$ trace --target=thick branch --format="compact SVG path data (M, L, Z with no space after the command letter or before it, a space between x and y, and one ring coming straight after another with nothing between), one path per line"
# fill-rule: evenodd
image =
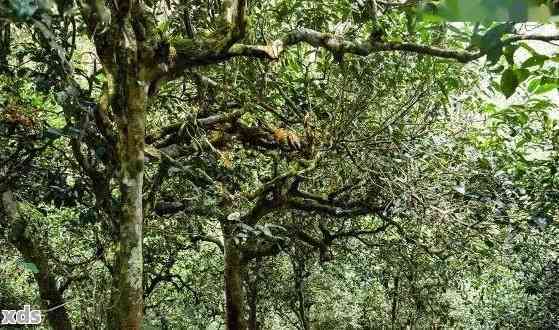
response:
M318 248L321 262L326 262L332 260L333 258L332 252L330 251L329 246L330 242L324 241L326 240L317 239L313 237L305 232L295 228L291 228L291 231L295 234L298 239L307 244L316 248Z
M334 203L321 200L299 197L289 197L286 203L289 208L310 212L316 212L336 217L351 217L361 215L365 215L378 212L378 210L369 207L365 205L359 205L359 203L351 203L343 204L339 202Z
M242 249L241 264L245 264L251 260L258 258L268 257L270 256L274 256L278 254L282 251L282 247L279 242L266 242L266 244L256 247L244 248Z
M31 236L32 230L29 229L29 223L20 215L11 190L1 191L1 206L4 210L8 224L11 228L10 237L10 241L18 250L27 261L32 263L37 267L38 272L34 274L38 285L41 299L49 311L48 318L50 325L55 329L59 329L63 330L72 329L72 325L65 307L65 302L62 291L57 286L56 279L49 264L48 256L44 254L44 249L38 241Z
M388 51L398 51L429 55L435 57L453 59L463 63L469 62L479 58L486 54L480 51L474 52L464 50L448 49L413 43L391 42L363 41L349 40L330 33L325 33L305 28L302 28L291 32L285 36L272 42L270 45L255 45L235 44L229 50L229 56L245 56L272 59L278 59L282 52L290 46L303 42L316 47L322 47L334 53L341 54L349 53L362 56L366 56L372 53ZM523 40L536 40L549 42L550 41L559 40L559 34L552 35L516 35L505 39L503 43L508 44Z
M255 206L244 216L240 219L245 223L250 225L254 225L261 219L268 214L281 207L281 201L274 199L269 200L266 196L262 195L257 201Z
M229 50L229 56L244 56L274 59L278 59L282 52L290 46L303 42L316 47L322 47L334 53L341 54L347 53L365 56L375 52L390 51L402 51L429 55L437 57L453 59L463 62L468 62L485 55L479 52L472 52L460 50L453 50L412 43L364 41L349 40L330 33L325 33L306 28L302 28L291 32L282 38L273 41L271 45L253 45L235 44Z

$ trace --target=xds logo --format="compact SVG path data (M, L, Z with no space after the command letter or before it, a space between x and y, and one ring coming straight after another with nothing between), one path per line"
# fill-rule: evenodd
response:
M42 320L41 310L31 310L30 305L24 305L23 310L1 310L2 316L1 325L10 325L17 324L21 325L26 324L40 324Z

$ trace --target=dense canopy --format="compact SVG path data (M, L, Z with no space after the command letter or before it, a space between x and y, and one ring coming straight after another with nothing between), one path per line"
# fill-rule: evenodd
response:
M559 117L557 93L559 86L559 32L554 23L526 23L507 15L505 21L447 22L443 14L455 1L432 1L429 13L414 0L249 0L75 0L0 0L0 311L40 310L43 329L439 329L559 328L559 260L558 213ZM538 1L525 17L554 14L557 1Z

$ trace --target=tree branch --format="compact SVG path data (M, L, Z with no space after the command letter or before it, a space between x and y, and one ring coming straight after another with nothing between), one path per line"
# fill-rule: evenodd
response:
M338 54L353 54L362 56L366 56L376 52L394 51L398 51L429 55L436 57L452 59L466 63L482 57L486 54L481 51L472 52L472 51L453 49L447 49L414 43L396 42L360 41L346 39L330 33L325 33L306 28L302 28L291 32L281 38L274 41L269 45L257 45L235 44L229 50L229 56L243 56L272 59L278 59L281 54L290 46L303 42L315 47L321 47ZM527 40L552 41L559 40L559 34L551 35L516 35L503 39L503 44L510 44L518 41Z
M26 219L22 217L18 210L17 203L14 198L12 191L8 190L0 191L1 197L1 201L0 206L4 211L8 225L11 229L10 234L10 241L17 249L26 261L33 263L39 272L33 273L38 286L41 299L48 309L53 309L49 316L49 323L55 329L71 329L72 325L66 309L63 293L56 285L56 278L49 263L49 257L43 252L45 250L40 241L30 235L35 231L29 228L30 224ZM57 305L62 307L54 309Z
M485 54L478 52L473 52L462 50L447 49L412 43L391 42L363 41L349 40L330 33L325 33L306 28L302 28L291 32L282 38L273 41L271 45L255 45L235 44L229 50L229 56L245 56L272 59L278 59L281 54L290 46L303 42L315 47L322 47L334 53L341 54L349 53L362 56L366 56L374 52L393 51L399 51L430 55L436 57L453 59L465 63L481 57Z
M357 206L347 205L346 207L339 205L334 205L334 203L324 203L316 200L297 197L288 197L286 205L290 208L310 212L316 212L336 217L351 217L361 215L365 215L377 212L378 211L367 206Z
M242 109L241 109L230 112L211 116L204 118L198 119L194 122L201 127L205 128L209 128L214 125L222 123L229 123L235 121L243 115L247 111ZM180 122L164 127L160 131L146 136L146 144L153 144L157 147L164 146L159 141L170 135L177 134L185 124L185 122Z
M192 242L201 241L203 241L213 243L220 249L223 254L224 252L224 246L222 241L216 238L205 235L202 235L196 234L192 236Z
M278 254L282 251L282 247L279 242L266 242L266 244L262 246L250 248L242 248L241 263L245 264L251 260L258 258L266 257L270 256L274 256Z

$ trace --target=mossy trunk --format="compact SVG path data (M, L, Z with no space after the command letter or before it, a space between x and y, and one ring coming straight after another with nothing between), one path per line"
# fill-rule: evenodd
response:
M113 97L113 106L118 117L118 161L120 165L120 183L121 201L119 229L119 246L114 276L117 276L117 291L113 296L116 301L115 325L109 325L118 329L140 329L143 316L143 254L142 250L143 232L143 202L142 198L144 163L145 111L147 96L147 89L135 75L131 74L125 79L119 81L126 86L116 86L116 93Z
M224 228L224 270L225 297L226 321L226 325L228 330L247 329L247 326L245 321L244 298L242 286L241 265L241 254L232 236L230 228L226 225Z

